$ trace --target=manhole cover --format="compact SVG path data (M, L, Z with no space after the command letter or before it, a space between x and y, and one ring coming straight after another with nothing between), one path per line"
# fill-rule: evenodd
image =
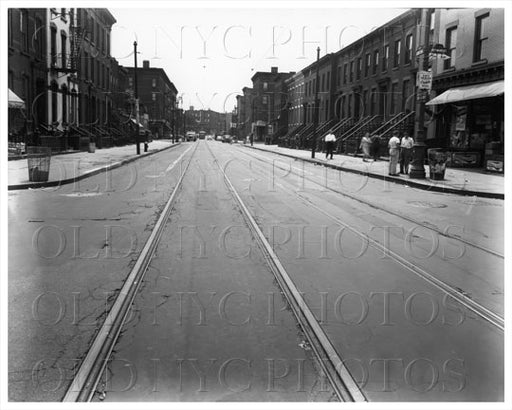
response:
M430 202L426 201L409 201L408 204L409 204L416 207L425 208L444 208L448 206L446 204Z

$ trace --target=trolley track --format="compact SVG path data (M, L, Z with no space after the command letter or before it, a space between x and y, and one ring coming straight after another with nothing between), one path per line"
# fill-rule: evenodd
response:
M310 182L325 189L327 189L342 196L358 202L370 207L389 214L416 225L434 232L439 235L459 242L490 254L499 258L504 259L504 255L499 252L471 241L461 237L452 234L433 225L424 223L407 215L371 201L365 199L353 194L339 190L325 184L325 185L306 175L306 173L299 174L298 172L294 171L293 167L285 167L277 165L264 156L251 152L247 149L238 149L246 155L268 165L275 166L284 171L292 172Z
M154 228L144 246L134 266L128 276L105 320L81 364L63 399L64 402L86 402L91 400L107 364L130 310L131 306L141 284L149 265L172 209L173 204L181 187L183 180L197 148L197 143L185 167L181 171L180 176ZM179 159L173 163L172 167L179 163ZM188 150L180 156L181 160ZM170 171L170 167L166 171Z
M397 253L387 248L378 241L374 240L364 233L343 221L338 217L316 205L311 200L295 190L288 189L279 183L279 188L290 195L297 197L301 201L321 213L340 226L349 230L364 240L368 241L369 245L380 251L386 252L395 262L447 294L459 303L500 330L504 332L504 317L503 317L470 298L464 292L437 278L436 275L416 265ZM262 171L258 175L265 177L264 172ZM366 203L366 201L357 199L357 201ZM385 210L385 208L377 207L377 208ZM268 163L267 161L260 160L263 162ZM255 172L254 167L251 171ZM480 249L479 245L475 247ZM318 182L312 181L319 185ZM428 229L431 227L424 226ZM455 237L452 239L459 239Z
M232 197L235 201L276 280L281 292L286 299L299 325L314 353L317 363L327 377L339 401L366 401L365 397L308 306L255 221L207 143L198 142L194 148L166 205L159 218L157 223L104 322L94 340L77 373L68 389L63 401L91 401L108 363L109 358L113 351L143 280L159 241L164 227L169 218L188 169L200 144L204 144L212 156Z

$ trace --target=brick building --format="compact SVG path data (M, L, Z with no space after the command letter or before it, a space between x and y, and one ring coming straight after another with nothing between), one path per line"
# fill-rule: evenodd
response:
M139 105L139 113L141 122L152 134L154 139L163 138L169 138L173 132L173 126L175 126L175 114L178 90L168 77L164 69L155 67L150 67L150 62L145 60L142 67L138 67L137 74ZM134 67L124 67L127 72L127 77L128 81L127 92L131 94L134 88Z
M451 166L488 166L488 161L497 162L496 167L491 165L490 170L503 170L504 128L504 9L483 9L436 9L433 17L435 27L432 42L443 44L450 59L436 61L433 65L433 92L427 105L432 111L426 136L428 145L432 147L443 147L451 151Z
M249 136L252 131L252 127L251 125L253 121L254 115L253 111L254 107L253 100L253 89L249 87L245 87L241 90L243 94L237 96L237 109L238 115L237 119L238 139L244 139Z
M202 132L212 135L222 135L227 132L226 123L226 113L221 113L208 109L195 110L193 106L190 106L189 110L185 110L185 131L193 131L197 133Z

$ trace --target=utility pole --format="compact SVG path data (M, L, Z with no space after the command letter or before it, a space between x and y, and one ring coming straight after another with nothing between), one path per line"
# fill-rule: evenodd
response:
M139 107L138 92L137 69L137 43L135 40L133 44L134 46L134 95L135 99L136 121L136 151L137 155L140 155L140 148L139 125Z
M418 89L416 105L416 134L414 139L413 152L413 158L409 175L412 179L425 179L426 177L424 164L426 147L425 140L425 132L424 128L425 116L425 103L428 95L428 91ZM419 42L422 46L422 51L419 57L418 67L420 71L428 71L429 67L430 39L430 33L432 10L424 7L421 11L420 37Z
M319 89L319 67L320 51L320 47L317 47L317 56L315 88L314 108L313 117L313 137L311 154L311 158L315 158L317 131L319 111L318 91Z

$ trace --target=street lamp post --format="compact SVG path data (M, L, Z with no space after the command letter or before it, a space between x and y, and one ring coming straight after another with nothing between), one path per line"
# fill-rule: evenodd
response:
M416 134L414 139L413 152L413 158L409 175L412 179L425 179L426 175L424 165L426 147L425 140L425 131L424 127L425 117L425 103L428 93L427 91L418 88L418 93L416 105ZM429 67L430 33L431 21L432 13L430 8L422 8L421 23L420 41L419 43L423 45L421 54L419 56L419 70L427 71Z
M140 155L140 149L139 126L139 109L138 92L137 69L137 43L135 40L133 44L134 46L134 95L135 99L136 119L136 151L137 155Z
M314 104L313 121L313 137L311 154L311 158L315 158L317 131L319 111L318 91L319 89L319 65L320 51L320 47L317 47L317 53L316 76L316 80Z

